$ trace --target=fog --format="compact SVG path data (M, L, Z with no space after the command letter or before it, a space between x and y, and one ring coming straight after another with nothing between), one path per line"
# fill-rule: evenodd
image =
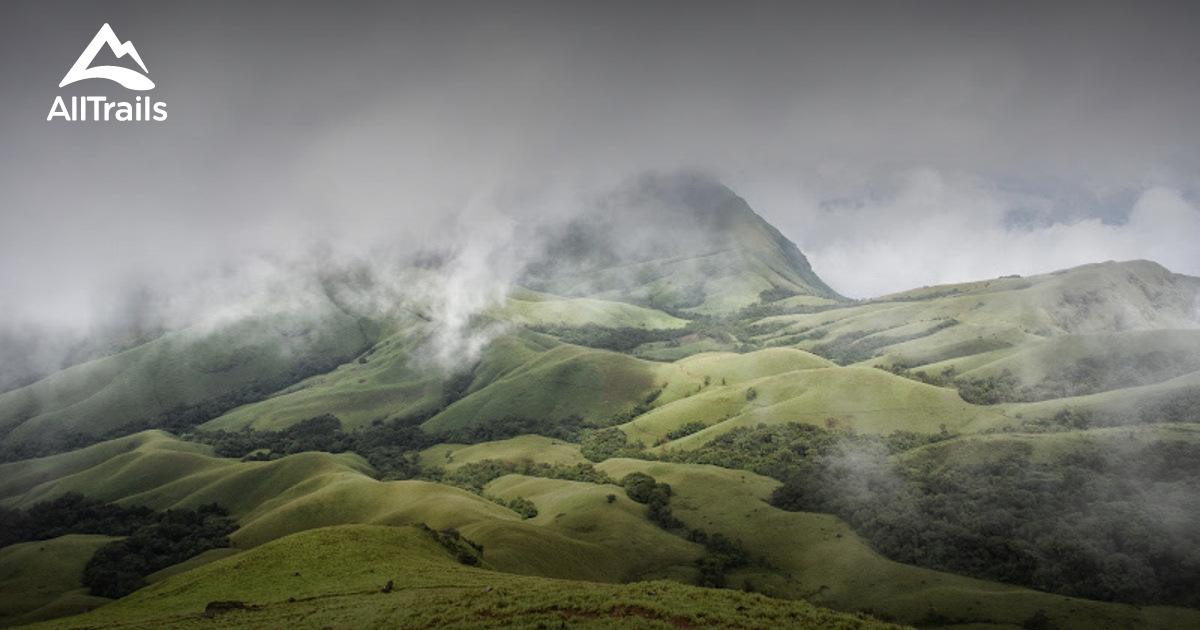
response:
M1200 13L1186 2L1056 3L1051 7L992 2L844 3L820 8L788 4L610 3L582 7L551 3L210 3L188 6L145 3L5 2L0 51L11 62L0 67L0 317L7 331L35 325L84 333L132 309L126 296L151 285L169 323L243 292L256 260L289 271L318 252L340 262L428 250L452 252L453 280L439 284L449 321L480 307L515 277L528 246L513 227L590 210L587 201L646 170L700 169L722 180L803 249L819 275L841 294L861 298L928 284L1042 271L1108 259L1153 258L1177 272L1199 274L1200 129L1193 114L1200 95L1200 48L1191 29ZM103 23L136 46L170 118L153 124L45 121L54 96L101 94L128 101L130 93L103 79L56 85Z

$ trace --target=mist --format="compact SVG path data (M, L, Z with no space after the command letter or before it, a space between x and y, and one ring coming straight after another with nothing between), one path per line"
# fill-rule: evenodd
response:
M156 331L234 312L267 283L291 284L310 267L366 265L399 285L393 262L434 250L449 254L438 282L362 297L376 308L396 308L395 293L424 294L447 331L457 331L513 284L531 250L524 227L596 210L588 201L646 171L702 170L728 185L809 255L816 272L844 296L867 297L923 285L1038 272L1099 260L1149 258L1181 273L1198 274L1200 130L1194 123L1200 53L1189 27L1199 16L1189 3L1057 3L1052 7L1015 7L1002 3L857 3L818 8L755 2L747 6L615 3L586 7L541 3L489 6L268 3L170 7L145 3L7 2L0 53L25 62L0 68L4 115L0 120L0 316L6 331L62 331L17 353L48 371L77 339L108 329ZM58 89L56 84L101 24L137 46L171 116L161 123L136 126L44 121L53 96L119 90L93 80Z

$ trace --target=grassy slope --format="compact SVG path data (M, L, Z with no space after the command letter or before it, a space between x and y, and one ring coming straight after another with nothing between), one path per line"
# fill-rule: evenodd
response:
M1149 405L1166 396L1191 394L1200 390L1200 372L1194 372L1172 379L1151 385L1114 390L1095 394L1029 403L1012 403L993 406L1000 414L973 424L971 428L976 431L1002 430L1009 427L1018 427L1025 419L1048 419L1065 410L1102 412L1106 416L1136 418L1140 408ZM1138 421L1130 420L1132 424Z
M182 404L191 404L261 380L280 376L306 359L351 356L360 351L367 341L358 321L326 302L311 305L300 313L266 315L202 329L189 329L168 335L122 353L63 370L25 388L0 394L0 428L7 434L6 441L31 440L63 429L101 435L124 424L150 417Z
M958 364L962 358L1021 345L1060 335L1108 333L1136 330L1184 330L1197 328L1194 306L1197 288L1187 277L1174 275L1154 263L1138 262L1096 264L1029 278L1009 278L920 289L812 314L778 316L762 321L778 328L757 338L762 343L794 345L807 350L850 334L866 334L882 341L869 363L901 363L912 366ZM917 340L886 343L886 338L913 334L953 320L958 323ZM974 367L967 359L960 371Z
M920 458L929 456L940 462L955 463L982 463L1001 459L1018 450L1017 445L1029 448L1029 460L1039 463L1053 463L1072 453L1101 451L1106 458L1121 459L1151 443L1183 442L1194 443L1200 442L1200 424L1157 424L1139 426L1102 428L1056 433L1039 433L1035 434L1005 433L960 436L944 442L926 446L901 454L901 458Z
M42 483L34 487L14 486L3 502L21 507L73 490L104 500L148 505L155 508L191 507L216 501L229 508L242 527L231 537L236 548L247 549L298 531L346 523L398 524L425 523L438 529L456 528L487 547L487 559L498 568L519 573L614 582L653 573L656 569L689 564L697 554L697 548L665 534L643 519L631 518L629 501L604 505L619 525L624 544L617 549L570 529L560 529L522 520L510 510L459 489L422 481L378 482L362 474L363 463L356 456L304 453L272 462L242 462L212 457L194 447L152 431L124 441L135 446L110 459L85 469L78 461L90 455L81 451L39 460ZM0 466L0 479L18 465ZM605 495L619 490L607 487Z
M627 411L654 389L654 364L617 353L574 346L560 345L538 355L455 403L425 424L425 428L433 430L462 427L486 419L498 419L508 416L560 419L575 414L585 418L604 418Z
M446 372L433 362L420 358L426 334L420 326L409 326L381 341L360 359L327 374L313 377L267 400L242 407L204 425L208 429L233 429L245 427L271 431L327 412L338 416L350 429L378 419L394 418L438 409L442 405ZM491 316L516 323L580 325L593 322L616 327L677 328L686 322L661 312L631 305L590 299L557 299L527 291L519 291ZM494 339L485 350L471 391L478 391L558 344L550 338L518 330ZM574 367L590 372L583 377L587 378L613 361L613 355L578 349L574 352L590 354ZM605 403L582 395L575 397L578 407L563 413L592 413L596 405L608 414ZM545 409L535 404L530 407L516 405L495 412L531 416ZM432 426L458 426L457 409ZM614 366L611 372L629 371L623 366ZM497 399L491 392L482 398ZM599 363L599 368L588 367L589 363ZM546 359L553 363L561 356Z
M686 321L656 310L624 303L586 298L565 299L529 291L519 291L508 298L503 306L489 313L499 319L522 325L549 325L580 326L591 324L615 328L624 327L656 329L680 328L686 325Z
M803 602L785 602L742 593L701 589L664 581L618 586L507 575L461 565L426 532L416 528L348 526L315 530L284 538L246 553L170 578L85 616L60 620L38 628L162 628L220 627L273 628L301 623L306 627L437 628L546 627L568 623L573 627L661 628L684 627L777 628L876 628L891 627L875 621L819 609ZM206 604L215 601L246 602L247 609L205 615ZM382 592L389 582L394 589Z
M1200 371L1200 329L1194 330L1158 330L1069 335L1043 340L1010 350L983 354L959 363L959 369L964 370L964 376L992 376L1007 370L1019 379L1023 385L1034 385L1063 368L1082 360L1093 360L1101 364L1114 355L1126 360L1156 356L1168 356L1171 360L1158 365L1147 363L1138 369L1138 376L1151 382L1160 382L1187 372ZM932 365L931 369L936 372L941 365Z
M1161 607L1134 607L1064 597L922 569L889 561L876 554L841 521L828 515L782 512L763 502L778 482L751 473L706 466L655 463L637 460L611 459L599 467L616 478L635 471L645 472L671 485L676 494L672 501L673 513L690 526L740 539L752 555L765 558L778 572L744 576L763 592L786 597L803 597L820 605L861 610L907 623L918 623L932 612L963 624L1019 626L1039 610L1045 610L1055 628L1089 630L1098 627L1193 627L1200 622L1200 611Z
M690 396L664 405L622 426L630 440L652 445L665 439L668 432L690 422L702 421L708 428L698 433L671 442L663 448L688 448L701 445L714 437L737 427L790 422L799 422L866 433L887 434L900 430L937 434L943 427L951 431L970 430L974 424L997 424L1004 416L997 409L972 405L963 401L954 390L926 385L872 368L815 367L789 371L740 382L728 380L726 385L712 385Z
M302 420L328 413L336 415L349 427L361 426L377 419L401 416L437 408L441 403L444 372L435 365L411 360L425 341L425 333L422 327L414 325L404 328L379 342L357 360L340 366L334 371L309 378L263 401L243 406L203 425L205 429L236 429L248 427L260 430L278 430Z
M688 577L697 548L658 531L613 487L510 476L493 482L486 491L506 499L524 495L539 507L539 517L523 522L511 511L459 490L422 482L377 482L364 476L362 459L348 455L304 454L269 463L241 463L212 457L205 448L148 433L54 457L0 466L0 498L21 506L73 489L101 498L149 504L160 509L218 501L232 508L244 527L234 539L240 548L255 546L301 530L347 523L396 524L426 522L435 527L455 527L484 544L493 566L519 573L613 581L639 576ZM562 345L540 335L521 333L500 338L484 355L468 394L427 426L448 427L506 415L561 417L573 413L600 419L627 410L661 387L655 410L622 427L632 437L652 444L680 425L699 419L715 426L665 447L685 449L737 425L800 420L883 434L899 429L935 432L943 425L963 433L998 428L1069 406L1135 405L1140 396L1200 388L1196 373L1151 386L1047 403L980 408L963 403L952 390L931 387L868 368L840 368L796 348L776 348L740 355L712 353L662 365L608 352ZM689 524L743 539L755 554L766 556L781 572L739 577L776 594L811 597L832 605L872 609L911 622L929 614L1018 624L1040 608L1049 611L1057 627L1134 624L1135 617L1180 628L1200 624L1193 610L1141 609L1058 598L899 565L878 557L837 519L819 515L782 513L761 503L775 482L744 473L710 468L613 460L601 466L615 476L643 468L681 490L675 512ZM821 328L827 336L795 343L806 348L856 330L885 336L919 332L952 316L960 323L923 338L883 347L884 360L918 357L976 368L1025 351L1051 358L1074 355L1040 348L1070 347L1070 334L1152 340L1154 333L1103 333L1113 326L1139 327L1184 325L1169 309L1138 311L1151 300L1138 278L1156 276L1154 265L1098 266L1127 274L1109 297L1064 301L1063 296L1088 296L1099 280L1096 267L1029 279L1006 279L894 296L895 300L775 319L789 325L761 339L780 341ZM347 414L353 424L429 404L442 392L410 359L418 337L403 333L378 346L365 360L310 380L273 399L235 411L211 426L276 426L321 413ZM431 449L424 458L457 464L493 457L578 462L574 448L531 437L493 444ZM1190 289L1169 284L1162 301L1169 307ZM1023 438L1052 446L1060 438ZM74 394L46 391L69 404ZM621 498L608 505L608 493Z
M9 626L74 614L108 603L108 599L90 596L79 580L84 566L95 550L115 539L111 537L91 535L69 535L53 539L16 544L0 549L0 626Z
M420 456L422 466L452 470L466 464L489 459L501 459L509 461L527 461L569 465L588 461L580 455L578 446L559 440L536 435L525 435L509 439L473 445L440 444L423 451Z
M691 563L701 552L698 547L659 530L644 519L645 507L628 501L617 487L509 475L490 483L485 492L507 499L523 496L538 506L539 516L524 522L506 509L459 490L425 482L378 482L362 476L355 457L309 453L267 463L215 459L160 434L148 433L139 447L93 468L46 483L6 502L24 504L70 489L103 490L101 498L148 504L160 508L216 501L229 505L244 527L233 537L239 550L257 546L299 531L349 523L389 524L426 523L435 528L456 528L485 547L484 559L499 569L522 574L613 582L635 578L691 577ZM777 570L734 575L736 582L784 597L805 597L830 606L870 610L907 622L919 621L933 610L954 619L1017 624L1044 608L1062 629L1100 623L1121 624L1139 618L1162 620L1166 626L1183 627L1200 622L1197 611L1118 606L1052 596L892 563L876 555L838 519L823 515L781 512L763 503L777 482L748 473L711 467L611 459L598 467L616 478L640 469L675 487L673 510L689 525L741 539L755 556L764 557ZM471 459L526 456L536 437L472 447ZM240 597L204 594L223 587L218 580L185 597L217 599ZM65 471L79 466L72 453L54 457ZM312 605L308 610L321 608L333 615L334 608ZM609 504L607 494L619 497Z

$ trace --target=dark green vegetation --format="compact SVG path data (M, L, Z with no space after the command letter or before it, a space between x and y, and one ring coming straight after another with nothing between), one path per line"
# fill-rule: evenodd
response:
M467 464L444 473L438 474L439 481L477 493L481 493L487 484L503 476L512 474L543 478L576 481L595 484L611 484L615 483L609 476L586 463L578 463L573 465L555 464L525 460L517 461L486 460Z
M96 534L125 537L99 548L84 568L81 579L92 595L113 598L124 596L146 585L145 578L154 572L179 563L211 549L229 546L228 536L237 527L228 517L230 512L214 504L200 506L197 510L175 509L160 513L142 506L126 507L89 499L78 493L67 493L53 500L36 503L24 510L0 507L0 547L26 541L46 540L74 534Z
M938 444L951 436L896 433L885 438L842 433L808 425L786 425L736 429L695 450L672 456L674 460L748 469L784 482L771 496L771 503L786 510L827 512L845 519L883 553L904 562L1073 596L1146 605L1159 604L1200 607L1196 585L1200 583L1200 532L1189 515L1200 509L1200 444L1177 441L1149 443L1121 452L1100 441L1074 445L1050 462L1033 461L1034 446L1030 442L989 440L987 458L956 459L959 443ZM917 449L907 457L894 455Z
M296 301L306 309L156 334L0 395L0 519L12 524L0 550L0 624L17 624L67 615L108 602L88 591L115 596L148 582L80 623L98 627L278 626L283 625L466 627L615 624L668 627L805 627L808 611L829 624L861 624L788 599L928 626L1077 629L1200 626L1196 513L1200 513L1200 282L1145 262L1095 264L1050 275L931 287L866 301L844 300L822 284L797 250L729 191L688 177L651 178L609 201L612 210L534 239L551 243L507 297L461 321L462 352L441 347L455 328L432 298L405 297L396 308L357 310L377 281L391 292L397 280L333 269ZM441 287L443 258L433 257L400 274L400 284ZM726 593L679 585L725 586Z
M38 502L27 509L0 507L0 547L26 541L44 540L71 534L100 534L114 536L126 536L157 521L159 516L151 509L141 506L120 506L88 498L72 491L49 501Z
M421 450L440 443L480 443L528 434L536 434L565 439L577 439L582 431L582 420L574 416L555 422L507 416L470 426L431 433L422 430L419 426L426 417L422 416L377 422L355 431L345 431L337 417L327 414L299 422L281 431L225 430L208 431L198 430L184 434L185 439L211 445L219 456L261 461L271 461L285 456L308 451L320 451L332 453L353 452L363 456L376 469L378 478L389 480L436 476L436 473L422 470L416 461L416 454Z
M139 528L126 538L111 543L99 549L83 569L82 582L89 588L92 595L111 598L119 598L147 585L145 578L155 572L177 564L211 549L229 546L228 535L236 530L236 525L228 518L229 512L213 504L195 510L175 509L160 514L154 521Z

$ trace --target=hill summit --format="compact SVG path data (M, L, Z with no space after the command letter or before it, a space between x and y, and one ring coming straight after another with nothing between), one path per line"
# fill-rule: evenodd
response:
M819 303L830 303L843 299L814 273L807 259L794 244L752 210L746 201L708 175L687 172L667 175L653 173L643 175L628 186L600 200L599 211L574 220L546 234L544 253L531 264L524 283L532 288L560 295L618 300L656 308L709 312L736 310L763 300L807 295Z

